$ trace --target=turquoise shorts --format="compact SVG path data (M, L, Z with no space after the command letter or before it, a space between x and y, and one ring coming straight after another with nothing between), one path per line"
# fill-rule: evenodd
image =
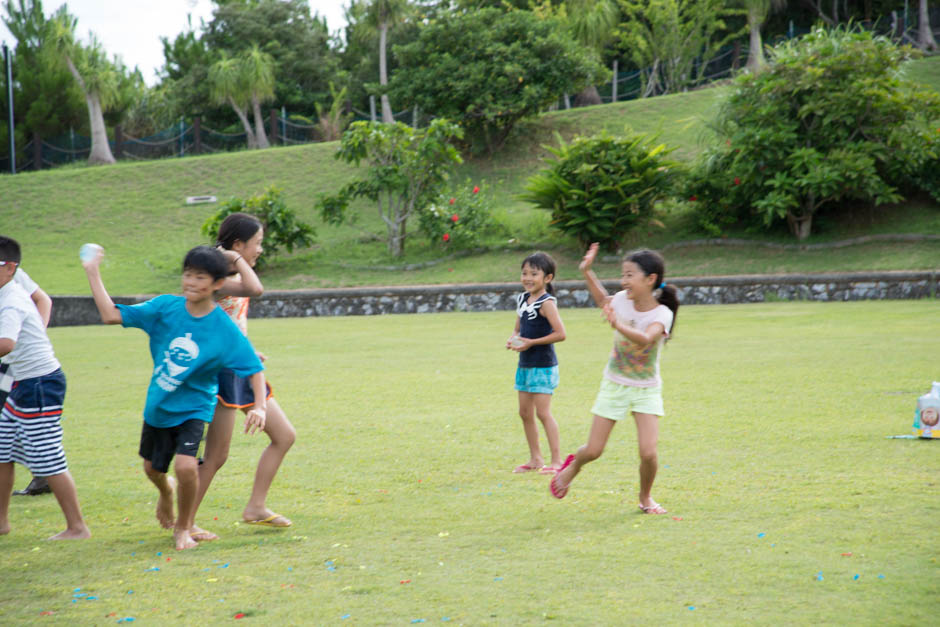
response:
M626 417L632 412L650 414L662 417L664 413L661 386L649 387L638 387L622 385L604 378L601 383L600 388L591 411L595 415L613 420L620 420Z
M558 386L559 380L559 370L557 365L551 367L517 368L515 380L515 389L519 391L536 394L552 394L554 389Z

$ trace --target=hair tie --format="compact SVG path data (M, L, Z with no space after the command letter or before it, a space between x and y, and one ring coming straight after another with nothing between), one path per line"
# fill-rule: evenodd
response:
M665 281L661 282L657 289L663 289L667 284Z

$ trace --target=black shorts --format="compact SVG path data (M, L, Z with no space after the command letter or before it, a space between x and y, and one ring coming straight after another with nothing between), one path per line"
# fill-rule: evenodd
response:
M205 429L206 422L198 419L191 419L173 427L155 427L144 422L140 442L139 455L146 460L150 461L153 469L159 472L166 473L175 454L191 456L195 458Z

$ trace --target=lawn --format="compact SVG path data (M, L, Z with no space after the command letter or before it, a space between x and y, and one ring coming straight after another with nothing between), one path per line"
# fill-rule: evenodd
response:
M136 452L143 395L151 366L142 332L100 327L54 328L49 332L69 379L64 442L93 539L80 542L44 542L63 525L52 497L13 497L10 535L0 538L0 569L9 574L0 593L0 624L111 624L125 617L156 624L216 624L244 613L246 623L401 625L420 621L471 625L675 623L840 624L927 624L937 608L938 443L885 438L909 432L915 401L939 375L938 300L909 302L795 303L683 307L663 361L666 409L659 448L661 469L653 494L671 512L658 518L637 512L635 431L631 423L616 427L605 455L584 470L562 502L550 498L545 477L510 474L527 454L512 388L514 358L501 347L512 326L512 313L501 313L251 320L254 345L270 356L268 375L299 436L272 489L268 504L295 520L288 530L259 529L238 523L264 437L235 436L230 459L207 495L197 520L223 539L179 554L153 518L155 490L145 481ZM553 403L566 453L586 439L591 407L611 337L593 310L562 310L569 339L558 347L563 379ZM19 468L18 488L28 480Z
M491 158L469 158L457 171L453 184L479 184L491 199L498 228L488 236L485 249L472 255L450 257L415 234L407 241L405 260L390 259L380 238L385 230L373 206L361 202L354 207L360 222L340 227L323 224L314 206L320 195L334 193L354 175L354 169L334 159L337 142L98 167L74 166L0 177L0 233L14 237L24 245L24 266L50 294L85 294L87 289L82 271L74 261L81 243L92 241L104 245L112 266L104 268L109 287L118 295L175 291L181 258L190 247L204 242L198 228L219 205L185 205L186 196L215 195L222 201L258 193L270 185L281 188L288 206L319 230L316 246L274 261L266 271L264 284L270 289L488 282L514 280L519 261L534 248L547 249L562 261L561 278L567 278L581 252L577 243L549 228L550 214L518 200L528 177L540 170L557 133L566 138L606 131L617 135L626 129L659 135L679 159L689 160L699 153L708 137L707 125L726 87L715 87L686 93L550 113L521 125L503 150ZM869 247L848 247L817 254L790 252L768 262L761 248L709 248L681 266L670 261L670 275L702 276L713 271L712 266L731 269L731 273L848 271L862 269L919 270L936 268L936 242L912 243L902 242ZM832 241L869 233L940 234L940 207L929 199L919 198L894 206L819 217L811 243ZM659 246L700 237L682 205L661 210L665 228L636 232L626 245ZM940 89L940 56L908 63L909 77L930 89ZM792 242L784 228L770 233L730 233L763 241ZM437 262L417 270L402 270L403 264Z

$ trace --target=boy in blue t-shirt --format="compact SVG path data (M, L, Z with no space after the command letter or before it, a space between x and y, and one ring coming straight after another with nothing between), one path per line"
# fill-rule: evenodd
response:
M147 394L139 453L144 460L144 471L160 492L156 515L163 528L173 528L177 550L195 547L198 539L191 536L197 506L195 498L198 486L198 463L196 457L205 426L213 417L216 399L218 372L224 368L233 369L239 376L250 377L256 403L246 416L245 432L254 433L264 429L266 396L263 366L250 342L215 301L215 292L223 285L230 266L220 251L205 245L189 250L183 262L182 296L163 295L133 306L114 304L103 284L99 267L104 252L99 250L93 260L83 262L95 302L104 323L140 328L149 335L154 368ZM178 517L173 516L173 491L175 482L178 495ZM166 474L175 454L176 482Z

